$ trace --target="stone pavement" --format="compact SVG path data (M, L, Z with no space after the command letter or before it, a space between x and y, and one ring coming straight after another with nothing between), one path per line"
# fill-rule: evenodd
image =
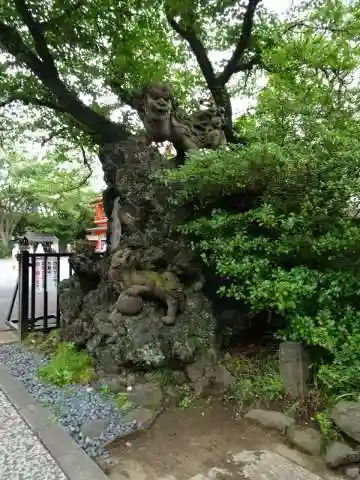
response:
M211 468L205 475L199 474L189 480L212 480L219 479L223 480L227 479L232 480L304 480L324 480L325 477L321 477L309 471L309 470L277 453L265 450L244 450L232 456L227 466ZM335 478L331 476L326 478Z
M12 405L4 394L0 391L0 478L7 479L52 480L66 480L66 476L52 457Z
M33 398L29 395L21 382L9 374L6 368L0 364L0 480L108 480L108 478L96 464L89 458L75 441L58 425L52 421L48 411L37 404Z

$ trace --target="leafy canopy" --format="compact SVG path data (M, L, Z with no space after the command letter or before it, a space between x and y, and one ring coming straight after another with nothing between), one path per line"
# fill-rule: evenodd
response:
M85 143L84 132L90 135L95 143L108 139L120 138L125 135L126 118L122 117L122 126L114 124L120 105L132 105L131 98L133 91L150 81L169 81L178 99L191 107L193 95L211 94L218 105L226 106L229 124L228 135L231 129L231 103L227 85L233 76L261 64L261 49L272 37L271 32L277 21L261 5L261 0L238 1L234 0L185 0L138 0L124 1L106 0L74 1L16 0L12 2L1 0L0 5L0 93L6 135L20 133L16 126L31 131L39 130L42 137L47 138L46 132L51 131L52 142L59 135L73 143ZM213 64L208 53L214 50L231 53L229 60Z

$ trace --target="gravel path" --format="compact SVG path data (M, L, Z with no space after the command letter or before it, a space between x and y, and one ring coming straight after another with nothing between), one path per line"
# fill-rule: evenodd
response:
M0 391L0 478L4 480L66 480L67 478L50 454L24 421L4 394Z
M125 413L116 408L112 401L105 398L97 392L87 386L74 385L63 388L43 383L36 377L36 369L48 361L18 344L0 345L0 363L4 364L15 377L22 381L26 389L39 403L50 411L57 422L61 424L64 428L85 451L90 457L107 456L106 444L134 430L136 426L135 422L124 424L121 419Z

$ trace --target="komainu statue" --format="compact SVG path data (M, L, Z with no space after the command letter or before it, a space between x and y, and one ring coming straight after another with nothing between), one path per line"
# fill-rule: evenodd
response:
M113 255L108 273L108 278L112 284L115 290L121 294L121 298L125 300L122 304L126 304L125 297L134 297L151 296L161 301L165 302L167 310L165 316L161 319L165 325L170 325L175 322L178 311L183 310L184 296L182 284L176 274L170 271L160 272L148 270L137 270L131 267L125 260L132 256L130 250L120 250Z
M218 148L226 142L224 131L225 117L223 108L211 107L207 109L197 111L191 115L186 114L180 110L170 88L166 85L160 84L149 84L137 93L135 97L134 104L144 125L146 132L151 140L157 142L162 142L166 140L172 142L176 149L185 152L191 150L198 150L203 148L214 149Z

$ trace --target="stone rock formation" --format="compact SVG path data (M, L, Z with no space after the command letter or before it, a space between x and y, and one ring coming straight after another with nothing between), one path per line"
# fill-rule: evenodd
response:
M174 227L186 217L186 211L176 212L168 205L169 191L154 181L154 174L165 168L176 168L175 162L162 157L156 149L133 137L124 142L104 144L100 150L100 159L103 165L105 180L108 186L104 193L104 203L105 213L109 220L108 251L102 257L85 247L80 249L71 259L74 275L60 284L60 308L63 322L62 333L64 338L88 349L96 358L100 369L105 372L114 373L127 369L146 369L164 366L178 368L184 368L206 354L209 358L216 358L216 323L209 301L202 292L203 276L195 255L187 246ZM155 140L170 133L165 124L171 111L163 97L155 106L148 97L144 105L144 124ZM164 118L164 126L156 123L159 116Z

